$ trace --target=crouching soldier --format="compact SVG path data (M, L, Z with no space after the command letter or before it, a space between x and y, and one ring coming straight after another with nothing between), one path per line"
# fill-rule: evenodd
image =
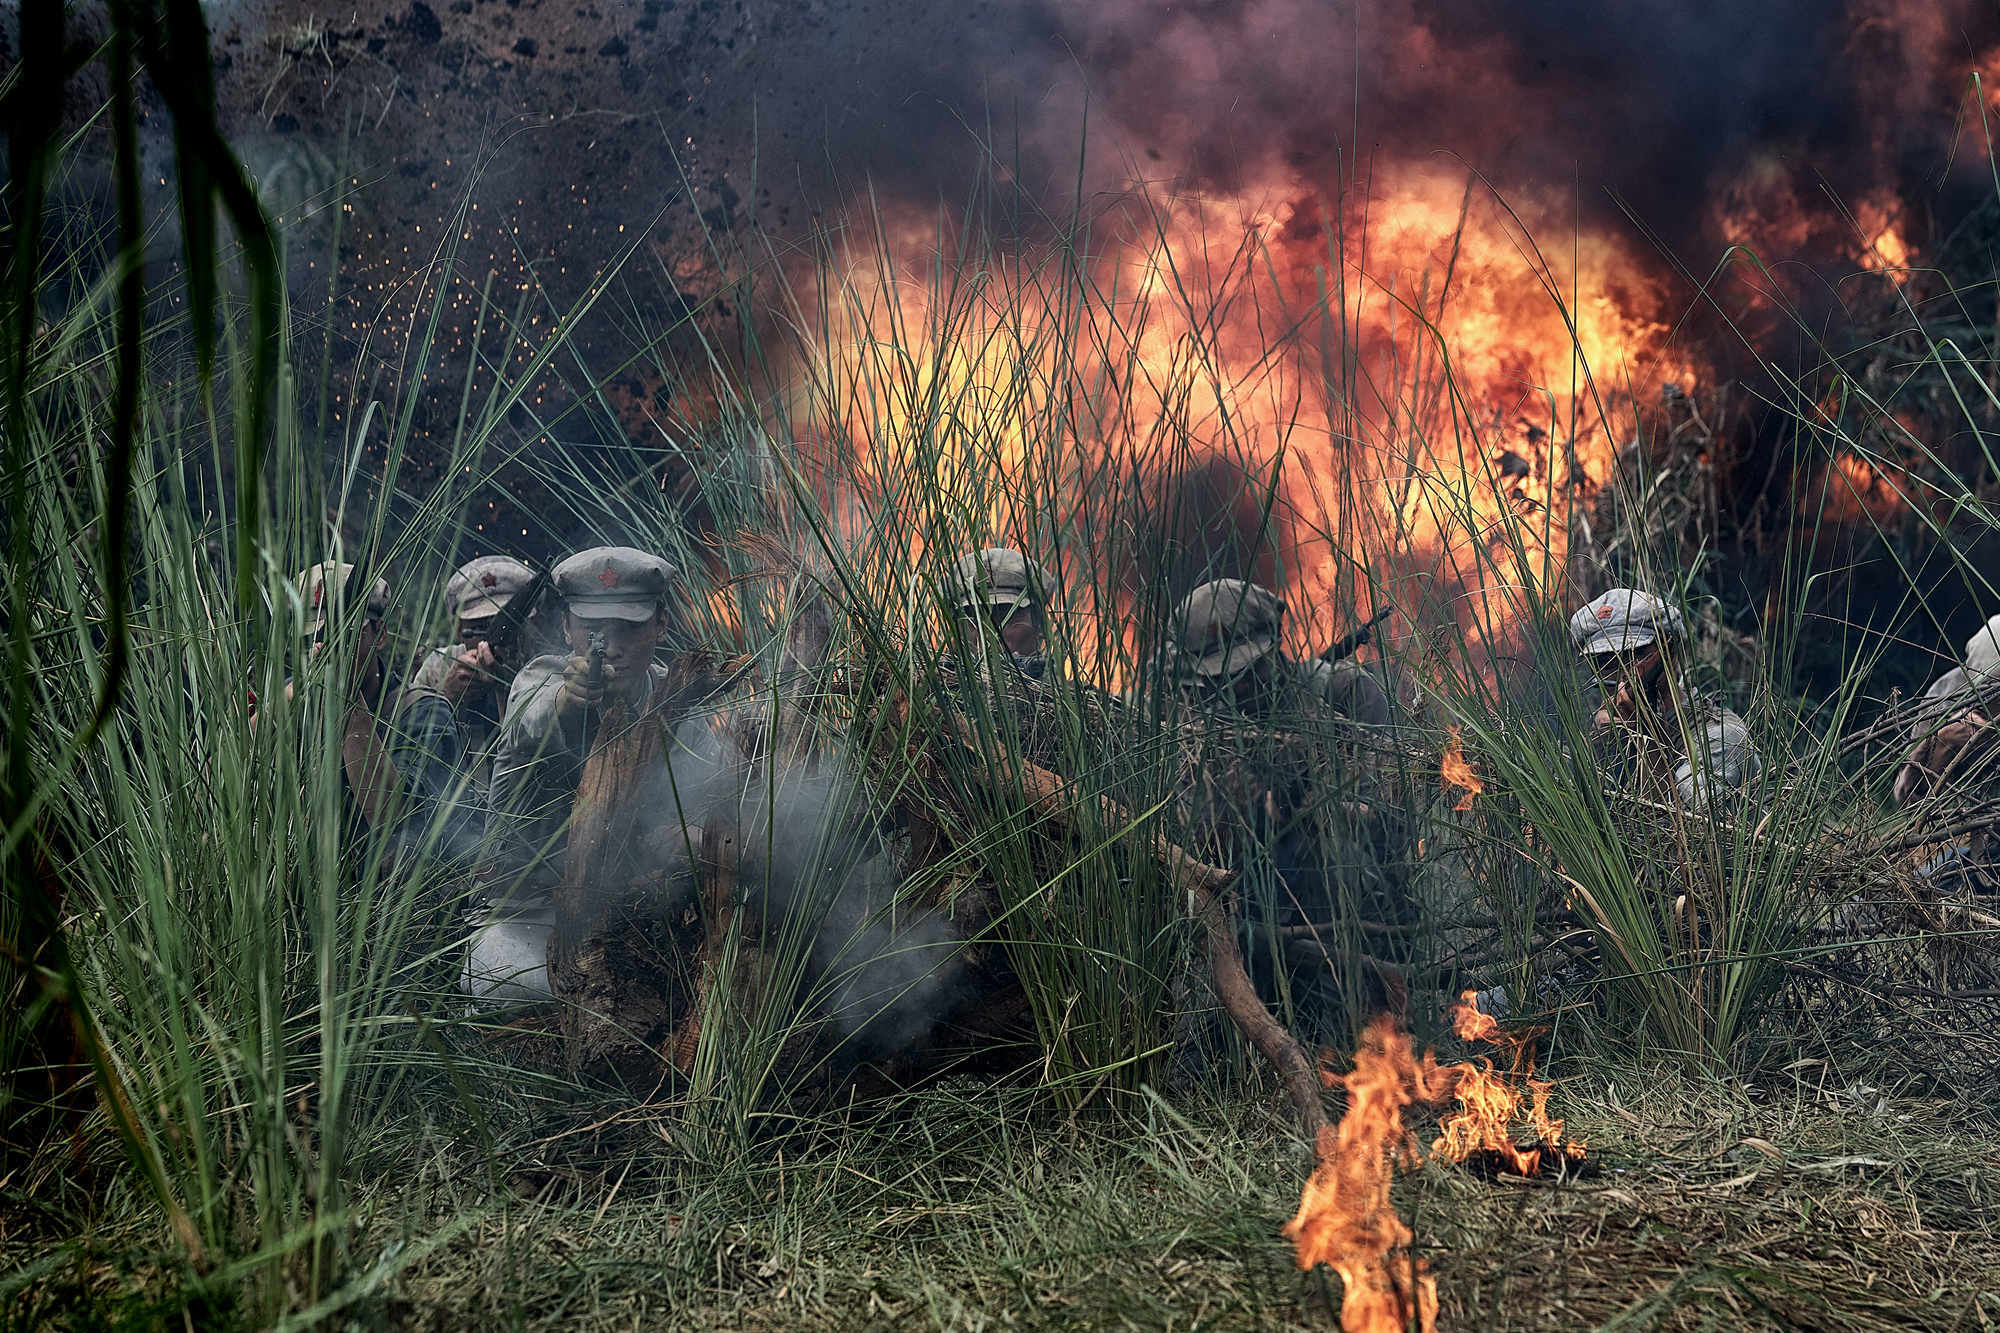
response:
M1389 959L1340 947L1359 941L1357 921L1406 923L1413 913L1407 891L1406 822L1386 791L1387 772L1381 754L1391 714L1391 701L1377 677L1353 662L1295 662L1280 647L1284 603L1268 588L1226 578L1200 586L1181 603L1174 620L1175 665L1180 691L1201 740L1192 766L1189 816L1193 834L1214 844L1226 864L1237 871L1250 971L1269 1000L1285 989L1304 1024L1325 1037L1341 1011L1398 1009L1406 1002L1403 978Z
M295 583L305 611L304 628L310 658L331 650L330 634L345 631L355 635L349 678L332 687L345 694L340 732L340 764L348 825L387 836L403 852L434 846L443 802L460 751L458 738L451 712L436 701L392 720L388 707L400 691L388 668L384 621L391 588L383 578L371 578L358 614L348 609L347 600L359 594L352 564L326 561L298 573ZM296 681L286 684L287 699L295 696Z
M490 785L492 748L500 729L511 684L521 665L538 655L545 634L536 609L549 578L506 556L482 556L458 568L445 587L445 605L455 627L457 643L434 648L422 658L398 701L398 715L422 707L426 699L441 699L453 712L471 801L483 805Z
M1592 670L1602 694L1592 725L1618 770L1637 781L1639 793L1707 816L1729 811L1763 773L1763 762L1741 717L1688 687L1683 677L1686 642L1685 619L1678 609L1644 590L1612 589L1575 612L1569 626L1572 644Z
M1019 552L1008 548L990 548L962 556L954 568L950 591L962 648L985 661L1002 654L1024 678L1040 679L1047 670L1046 644L1048 600L1057 587L1045 569Z
M699 830L683 824L681 794L674 790L656 709L667 687L668 670L653 659L669 625L667 605L676 567L658 557L627 547L599 547L570 556L552 570L568 653L538 656L515 673L493 753L490 804L492 859L481 875L488 903L476 926L463 984L474 995L505 1000L547 999L554 994L550 973L552 941L594 928L595 922L562 919L562 912L577 915L576 891L582 887L614 898L649 876L665 900L656 905L663 919L682 903ZM581 794L594 755L607 746L631 747L631 760L619 766L640 787ZM615 805L631 824L626 837L606 837L598 824L584 837L585 817ZM583 865L584 852L614 850L619 864Z
M1909 748L1893 785L1896 804L1906 808L1925 801L1952 802L1969 807L2000 789L2000 747L1993 719L2000 714L2000 618L1997 614L1964 644L1962 664L1944 673L1929 686L1913 711ZM1918 874L1942 892L1964 887L1988 893L2000 885L1995 863L2000 857L2000 838L1982 828L1943 847L1926 861Z

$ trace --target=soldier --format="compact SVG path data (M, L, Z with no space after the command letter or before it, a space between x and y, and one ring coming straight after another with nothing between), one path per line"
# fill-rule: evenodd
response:
M1285 604L1267 588L1237 579L1221 579L1197 587L1175 611L1177 665L1184 688L1205 708L1221 707L1252 716L1274 715L1301 704L1323 705L1352 722L1367 726L1386 726L1390 719L1390 700L1379 679L1352 661L1296 663L1278 649Z
M445 587L445 604L456 626L457 646L442 645L425 654L397 703L399 717L427 697L441 698L453 711L474 797L483 804L490 783L492 746L499 732L510 685L522 663L537 655L532 646L540 639L534 606L514 608L523 613L508 645L495 630L517 598L530 594L536 575L526 564L506 556L481 556L458 568Z
M497 999L548 999L547 949L554 922L554 890L563 877L568 820L603 709L613 699L643 707L663 686L669 673L653 657L668 627L667 599L677 569L666 560L632 548L612 546L589 549L560 562L553 572L569 654L537 656L515 674L493 752L490 801L495 857L483 876L494 899L477 925L464 983L467 990ZM601 658L593 663L593 639L601 645ZM687 840L678 826L663 833Z
M1646 785L1664 786L1665 771L1652 756L1674 757L1672 794L1683 809L1713 813L1726 795L1740 792L1762 774L1763 763L1740 716L1691 690L1680 676L1681 663L1673 659L1685 645L1685 620L1679 610L1647 592L1621 588L1610 590L1575 612L1570 622L1571 642L1591 667L1603 692L1603 702L1593 721L1600 736L1625 740L1638 747L1636 776ZM1658 781L1648 784L1646 779L1657 771Z
M1391 721L1390 697L1374 675L1351 661L1301 663L1285 656L1280 645L1284 604L1269 588L1225 578L1195 588L1174 613L1174 666L1182 695L1202 724L1203 749L1193 772L1191 822L1218 843L1226 863L1240 872L1248 963L1268 999L1282 975L1306 1024L1326 1037L1340 1006L1340 984L1330 963L1344 917L1398 923L1409 917L1404 819L1382 792L1385 779L1374 738ZM1406 1001L1402 978L1371 953L1362 984L1368 1008L1400 1008Z
M1047 597L1057 586L1044 568L1012 548L990 548L962 556L956 564L950 588L963 640L968 648L987 645L995 639L1022 675L1037 680L1046 672Z
M1961 665L1948 670L1929 686L1915 708L1910 734L1911 745L1892 788L1896 804L1907 807L1927 798L1978 795L1995 783L1994 718L2000 694L2000 615L1995 615L1965 643ZM1977 888L1988 888L1994 880L1992 862L2000 853L2000 840L1981 829L1937 852L1918 873L1944 888L1947 880L1964 879Z
M391 587L380 577L373 579L359 624L349 688L354 693L344 715L341 743L343 787L351 815L405 843L425 840L448 785L458 752L458 738L450 711L438 700L412 709L392 723L384 706L399 693L386 665L384 620ZM354 565L326 560L299 573L294 580L308 615L304 627L311 656L320 653L352 579ZM287 683L286 696L293 697L294 685Z

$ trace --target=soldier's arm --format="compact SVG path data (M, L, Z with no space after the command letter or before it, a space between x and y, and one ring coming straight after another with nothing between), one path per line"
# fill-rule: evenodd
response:
M1386 727L1391 721L1391 702L1387 691L1376 674L1357 663L1343 659L1334 663L1316 662L1308 667L1309 681L1321 700L1348 721L1372 727Z
M398 823L399 837L452 858L471 858L477 854L484 827L484 813L472 795L464 763L464 748L455 713L446 699L434 694L407 695L391 730L392 756L400 773L407 805Z
M1765 766L1742 720L1729 712L1703 723L1689 756L1675 768L1676 789L1685 808L1702 811L1722 796L1743 789L1762 775Z
M489 857L480 877L490 884L506 885L524 880L538 885L554 881L558 873L549 855L560 839L574 794L574 785L551 777L573 774L573 752L581 741L570 734L560 697L564 682L562 658L542 657L521 667L509 692L503 725L494 746L489 797Z
M439 646L426 653L399 693L396 704L396 713L399 717L419 700L427 696L437 696L442 693L441 686L454 655L453 649Z

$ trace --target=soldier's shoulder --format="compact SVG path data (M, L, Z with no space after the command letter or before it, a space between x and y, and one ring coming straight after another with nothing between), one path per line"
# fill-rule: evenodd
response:
M504 728L510 732L542 726L553 713L555 702L567 668L567 658L558 654L545 654L529 660L517 671L510 686L505 711Z
M457 658L457 648L446 645L432 648L424 653L411 675L405 688L409 691L435 690L440 687L450 667Z
M1390 721L1391 707L1387 690L1377 675L1366 667L1349 660L1330 662L1316 660L1296 665L1297 678L1320 701L1352 721L1374 726L1386 725Z
M1974 683L1962 666L1956 666L1938 676L1910 706L1910 730L1913 739L1921 739L1952 720L1963 711L1991 693L1991 689L1983 690Z

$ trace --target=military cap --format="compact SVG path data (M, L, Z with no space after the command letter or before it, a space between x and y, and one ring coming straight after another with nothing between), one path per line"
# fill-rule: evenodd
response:
M981 551L968 553L957 561L952 582L954 606L962 611L980 606L1012 609L1024 603L1043 604L1054 583L1045 569L1019 552L1008 548L989 548Z
M1176 643L1183 665L1196 675L1206 677L1234 675L1277 648L1284 603L1267 588L1238 579L1221 579L1199 586L1184 599L1176 613Z
M570 613L584 619L615 619L638 621L650 620L665 603L670 585L678 571L672 563L658 556L625 546L602 546L579 552L556 565L551 578Z
M354 566L346 562L324 561L297 573L295 584L306 611L305 633L317 633L325 624L329 599L327 583L332 580L331 600L336 604L344 597L347 582ZM367 614L378 619L385 613L391 589L386 580L379 577L374 580L367 601Z
M463 565L452 575L445 588L445 599L448 610L457 620L478 620L496 615L533 581L534 573L526 564L509 556L481 556Z
M1988 619L1985 625L1967 641L1964 651L1965 673L1970 683L1976 686L2000 684L2000 614Z
M1684 630L1684 618L1678 610L1651 593L1619 587L1606 592L1575 612L1569 626L1573 644L1581 654L1590 655L1621 652L1642 648L1664 638L1678 637Z

